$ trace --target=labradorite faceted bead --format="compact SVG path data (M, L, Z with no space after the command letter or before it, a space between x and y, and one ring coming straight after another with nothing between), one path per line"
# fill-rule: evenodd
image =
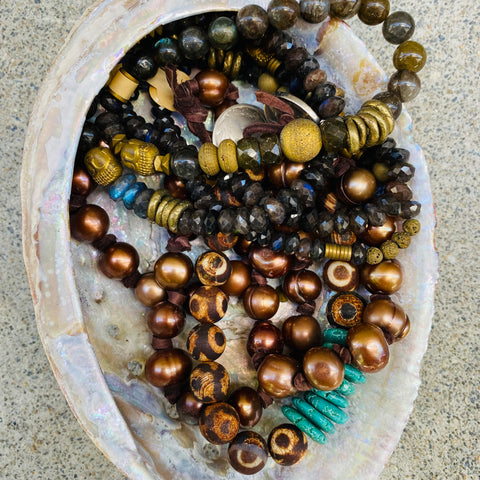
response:
M153 77L156 73L158 68L153 56L148 53L137 53L137 52L130 55L127 54L124 58L122 66L127 72L136 79L141 81L145 81Z
M303 170L300 174L300 178L304 180L310 184L313 188L317 194L323 192L326 186L326 180L324 175L320 169L315 167L310 167L312 168L307 168Z
M309 208L304 210L301 216L300 222L300 226L303 231L308 232L313 232L317 226L318 220L318 214L315 208Z
M379 159L383 162L387 163L388 165L392 165L401 162L408 162L410 157L410 153L407 149L399 148L394 147L383 153Z
M367 215L368 220L370 225L375 226L381 226L385 224L387 217L385 213L380 211L375 205L371 203L364 204L364 210Z
M246 207L253 207L254 205L258 205L265 193L262 186L259 182L255 182L248 186L244 194L242 199L243 203Z
M238 39L237 29L234 22L230 17L220 16L211 22L208 29L208 37L212 46L219 49L228 50L232 48L236 43Z
M192 180L200 176L202 172L199 166L198 159L198 153L195 147L187 146L173 151L170 161L171 173L183 180Z
M139 217L144 219L147 218L147 214L148 208L149 203L154 191L153 189L146 189L141 192L135 199L133 203L133 209L135 214Z
M343 120L339 117L332 117L334 118L325 119L320 126L321 128L323 146L328 154L339 152L346 147L347 137L347 129Z
M394 118L397 119L400 115L402 111L402 102L398 96L390 92L382 92L374 96L374 99L381 101L389 107L391 111Z
M264 201L260 203L269 216L270 221L274 224L279 225L283 223L286 217L286 212L285 208L280 201L274 197L270 196L266 197Z
M316 195L313 187L309 183L304 180L300 179L295 179L292 183L290 187L299 199L304 208L309 208L315 205L315 201Z
M155 43L155 59L159 66L163 66L171 64L176 65L180 65L182 61L182 54L178 43L176 39L170 38L162 38Z
M400 162L391 166L387 174L390 181L396 181L400 182L405 183L412 179L415 173L415 167L409 163Z
M311 256L312 260L317 261L323 259L325 254L325 242L319 239L315 239L313 242L311 252Z
M272 232L269 228L265 231L260 233L259 234L257 238L257 242L261 247L265 247L269 246L271 241L272 236Z
M179 233L182 235L186 235L187 236L192 234L192 215L193 211L191 209L187 209L180 216L177 228Z
M350 224L350 220L349 216L347 212L342 210L340 210L335 213L334 220L334 228L336 232L340 234L340 235L345 233L349 230Z
M239 167L245 170L251 170L255 173L259 172L261 165L261 156L260 151L259 144L256 138L253 137L241 138L237 143L237 159Z
M250 211L249 220L250 227L254 232L261 233L266 231L269 223L267 214L262 208L258 206L254 206Z
M262 8L260 6L251 4L244 7L239 10L236 17L236 26L239 33L245 38L251 40L257 40L264 36L269 24L267 12Z
M401 203L400 211L400 215L402 218L409 219L418 216L421 210L421 205L419 202L413 201L409 201L405 202Z
M398 96L403 103L408 102L414 99L420 91L421 87L421 82L418 76L413 71L407 70L399 70L391 76L388 86L389 91Z
M324 210L319 213L318 217L318 221L316 229L317 234L322 238L329 236L333 232L334 228L334 220L332 214L325 210Z
M198 60L204 57L209 52L209 43L207 34L199 27L193 26L185 29L179 34L179 45L185 57L190 60Z
M316 87L312 94L312 98L308 101L310 106L315 109L319 107L327 98L335 96L336 90L336 86L329 82L325 82Z
M300 243L300 238L298 234L296 233L291 233L286 236L285 243L285 248L284 246L285 253L290 254L294 253L297 249Z
M220 213L218 217L218 227L220 232L226 234L233 233L235 229L235 211L232 209L223 209Z
M300 13L300 7L296 0L272 0L269 4L267 10L269 20L271 25L278 30L285 30L293 27Z
M356 243L352 246L352 253L351 262L352 262L356 265L360 265L364 263L365 263L367 255L367 250L363 245Z
M343 98L336 96L332 96L323 101L319 106L317 110L318 116L323 119L334 117L340 114L343 110L345 106L345 101Z
M280 232L274 232L271 237L270 246L273 251L283 251L285 246L285 234L284 234Z
M229 183L229 187L231 192L238 200L241 200L247 188L251 183L250 179L246 173L242 173L238 174L235 174L231 179ZM226 185L225 188L229 188Z
M364 233L368 225L368 216L363 210L359 209L354 209L350 214L350 230L357 235Z
M301 0L300 5L300 10L302 18L306 21L313 24L322 22L328 16L330 8L330 0Z
M206 216L206 211L204 210L196 210L192 212L191 221L191 227L192 233L196 235L200 235L204 234L204 220Z
M368 25L377 25L383 22L387 18L389 14L390 6L389 0L362 0L360 9L358 13L359 19L364 23Z
M360 8L361 4L361 0L331 0L330 12L331 16L340 17L338 18L346 19L350 18L356 15Z
M413 18L406 12L398 11L389 15L383 24L383 34L385 39L390 43L399 45L400 44L411 38L415 30L415 23Z
M218 228L217 221L218 214L217 212L213 210L209 210L205 217L204 222L204 230L207 235L211 235L217 233L218 233L217 228Z
M262 164L267 165L276 165L281 163L282 159L281 155L280 142L278 136L274 134L265 133L260 136L259 140L259 144L261 159Z
M399 70L410 70L416 73L422 70L426 62L427 55L424 47L416 41L405 41L396 48L393 57L394 66Z
M241 207L236 210L235 227L235 234L246 235L250 231L249 220L248 222L249 216L249 211L246 207Z

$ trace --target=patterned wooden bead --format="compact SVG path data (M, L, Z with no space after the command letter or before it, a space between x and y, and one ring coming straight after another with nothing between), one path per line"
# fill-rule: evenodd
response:
M227 403L223 402L219 402L212 405L208 405L202 410L199 421L200 431L206 440L213 444L218 445L226 444L235 438L239 429L239 418L237 413L233 407Z
M189 382L191 391L197 400L207 404L224 401L227 397L228 390L230 385L230 381L228 373L222 365L216 362L209 361L199 364L191 373Z
M190 299L189 304L190 312L200 323L216 323L224 317L227 311L229 296L218 287L214 286L203 286L195 290Z
M306 453L308 448L308 442L304 433L296 426L292 424L283 424L274 428L271 432L268 439L268 448L273 460L283 466L290 466L295 464L302 460Z
M207 323L196 325L190 332L188 336L186 345L188 351L193 358L200 361L213 361L220 357L223 352L224 352L226 344L226 339L222 330L216 325Z
M212 251L207 251L199 256L196 263L196 272L200 282L204 285L214 286L218 286L226 283L230 276L232 268L229 259L223 253Z

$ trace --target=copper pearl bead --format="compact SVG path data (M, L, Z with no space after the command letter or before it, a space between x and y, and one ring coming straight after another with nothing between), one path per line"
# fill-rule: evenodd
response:
M246 265L242 262L238 260L231 260L230 263L232 268L230 277L227 282L222 285L221 288L225 293L231 296L238 296L242 294L249 286L251 282L251 269Z
M361 323L348 330L346 341L346 345L352 356L353 363L363 372L373 373L382 369L387 365L389 358L389 351L387 342L381 329L373 324Z
M354 204L358 204L366 201L374 195L376 188L376 180L374 175L369 170L361 168L352 168L341 177L340 184L340 192L342 197L349 203Z
M274 325L268 322L257 322L250 332L247 342L247 353L251 356L258 352L260 353L271 354L275 353L279 354L283 352L284 342L281 330Z
M148 313L147 318L148 325L153 334L158 338L167 339L176 337L183 329L185 325L185 319L186 317L184 311L171 303L166 301L160 303Z
M189 257L181 253L173 253L169 252L162 255L157 261L154 268L156 281L163 287L169 290L174 290L182 288L188 283L192 276L193 272L193 264Z
M396 230L395 222L393 217L387 216L386 222L381 226L376 227L376 226L369 225L366 230L361 236L362 241L367 244L371 246L377 246L381 245L385 241L390 240L392 236Z
M256 425L262 417L263 409L261 400L259 394L253 388L246 386L239 388L232 393L228 399L228 403L233 406L239 415L240 423L243 427L250 428Z
M286 355L274 354L270 354L265 357L257 372L258 380L259 384L267 394L274 398L284 398L293 395L297 391L293 383L293 379L299 371L299 366L296 360Z
M268 178L273 185L278 189L285 187L289 187L293 182L295 180L299 178L301 172L305 167L305 163L287 162L285 161L280 164L272 166L268 168L267 173Z
M185 379L190 374L192 367L192 361L188 354L184 351L177 348L167 350L159 350L153 353L146 362L145 369L146 378L151 384L157 387L165 387L179 383Z
M395 260L387 260L375 265L371 265L365 264L361 271L361 279L364 285L370 292L375 293L389 295L395 293L401 288L403 276L401 267L399 262Z
M72 188L71 192L76 195L87 196L92 192L95 187L95 183L90 175L84 167L77 166L74 170L72 180Z
M366 308L363 315L363 322L366 323L373 324L379 327L395 341L405 337L408 332L410 324L409 320L402 307L388 299L378 299L371 302Z
M191 425L197 425L200 415L201 410L204 406L204 404L196 399L190 391L186 391L179 398L176 403L177 412L181 421Z
M152 307L166 298L166 290L157 283L153 272L149 272L142 275L139 280L135 288L135 294L138 300L144 305L148 307Z
M318 298L322 290L322 284L318 275L314 272L310 270L302 270L298 271L293 271L288 273L284 278L282 287L285 295L291 302L302 303L313 301Z
M319 346L323 341L323 337L319 323L314 317L306 315L290 316L283 324L282 329L282 333L286 344L295 351L304 352L315 346Z
M117 242L102 253L99 259L98 265L103 274L109 278L118 279L122 279L127 277L137 270L139 263L139 256L135 248L129 244L122 242Z
M269 285L256 285L248 287L243 296L244 309L248 316L256 320L267 320L275 315L279 307L279 297L277 292Z
M278 278L284 276L290 267L291 261L291 257L283 252L276 252L266 247L262 247L255 245L250 248L249 254L249 258L251 266L264 276L268 278Z
M222 253L214 251L208 251L201 254L197 259L195 267L195 270L199 280L203 285L212 286L219 286L225 284L230 277L232 269L230 262L227 256Z
M228 78L221 72L213 70L205 70L198 73L195 78L197 80L199 87L199 91L198 98L203 105L210 107L218 106L223 103L229 84Z
M319 390L328 391L334 390L340 386L344 379L344 375L345 367L343 362L339 356L331 349L324 347L314 347L307 351L303 359L303 372L309 383Z
M90 242L103 238L107 232L110 224L108 215L104 209L96 205L88 204L82 207L71 216L70 220L71 236L79 241Z

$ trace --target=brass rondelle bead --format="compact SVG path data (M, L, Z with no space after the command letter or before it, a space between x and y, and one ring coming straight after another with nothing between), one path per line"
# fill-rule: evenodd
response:
M409 321L405 312L401 306L388 299L375 299L366 308L363 315L363 322L376 325L396 341L404 337L405 329L409 330Z
M259 384L267 394L274 398L284 398L293 395L297 391L293 383L293 379L299 371L299 366L296 360L286 355L274 354L267 355L259 367L257 373Z
M227 403L223 402L219 402L211 405L207 405L201 412L199 422L200 431L206 440L215 445L220 445L228 443L236 437L239 429L239 418L235 409Z
M361 280L364 285L370 292L375 293L389 295L398 291L402 284L403 276L400 264L395 260L386 260L376 265L365 264L361 271Z
M192 368L192 361L188 354L183 349L174 348L169 350L157 350L148 359L145 366L145 372L147 380L153 385L157 387L165 387L182 382L190 373Z
M76 195L87 196L94 190L95 184L92 178L86 169L80 166L76 166L74 170L72 180L72 187L71 192Z
M286 344L295 351L304 352L313 347L321 345L323 341L323 335L319 323L314 317L306 315L290 316L283 324L282 329L282 334Z
M191 425L198 425L200 414L204 404L196 399L190 391L185 391L180 397L176 403L177 412L181 421Z
M155 279L160 285L169 290L176 290L184 287L191 279L193 272L193 264L189 257L181 253L168 252L162 255L157 261L155 265Z
M217 325L206 323L208 324L200 324L195 326L188 335L186 346L188 351L193 358L200 361L213 361L219 358L224 351L226 346L226 339L222 330Z
M203 323L207 322L212 323L216 323L224 317L228 308L228 295L218 287L212 286L201 286L192 293L189 302L189 306L190 312L199 322Z
M355 290L359 283L359 272L358 267L348 262L334 260L330 260L325 265L323 271L323 279L326 286L332 290L338 292L346 292Z
M228 448L228 454L230 465L237 471L244 475L253 475L263 469L268 459L268 455L267 444L261 435L253 431L241 431L230 444Z
M104 251L99 258L98 265L101 271L109 278L122 279L127 277L137 270L139 263L139 257L135 248L129 244L122 242L117 242Z
M201 363L195 367L191 373L189 383L191 391L196 399L206 404L224 401L227 397L228 390L230 385L230 379L227 371L223 365L213 361L209 361Z
M230 277L220 288L227 294L230 296L238 296L242 294L249 286L251 282L251 269L241 261L237 260L230 261L232 269Z
M156 282L154 272L149 272L142 275L139 280L135 288L135 294L138 300L144 305L148 307L152 307L165 299L167 294L166 290Z
M369 170L361 168L352 168L341 177L340 182L340 192L343 198L349 203L354 204L358 204L366 201L374 195L376 188L376 180L374 175Z
M310 270L302 270L298 271L292 271L287 273L284 278L282 286L283 292L288 299L293 302L300 303L310 302L316 300L322 291L322 284L318 275L314 272Z
M91 204L88 204L83 206L71 216L70 221L71 236L79 241L92 242L103 238L108 231L110 223L108 215L104 209L99 206Z
M306 353L303 359L303 371L305 376L309 383L319 390L326 391L334 390L340 386L344 379L344 364L339 355L329 348L317 346L309 349Z
M270 454L275 462L283 466L291 466L301 461L305 455L308 449L308 443L306 435L295 425L290 423L285 423L274 428L271 432L267 441Z
M147 320L149 328L155 336L164 339L175 338L183 329L185 325L185 313L182 309L167 301L164 301L155 306L147 315Z
M346 345L352 356L353 363L363 372L373 373L382 369L387 365L389 358L389 348L383 332L380 328L375 325L366 323L361 323L348 330Z
M235 390L230 396L227 402L232 405L239 415L240 423L243 427L250 428L256 425L262 417L263 409L260 397L256 390L246 385Z
M291 256L290 256L283 252L275 252L269 248L255 245L250 248L249 255L249 260L252 267L264 276L268 278L278 278L284 276L290 267L291 263Z
M229 259L223 253L212 251L206 251L197 258L195 269L199 280L202 284L210 286L219 286L225 284L230 277L232 269Z
M243 296L244 309L248 316L256 320L268 320L276 314L279 306L279 297L277 292L269 285L255 285L247 288Z
M247 351L250 356L252 356L256 353L273 354L273 353L280 354L283 352L284 342L283 336L281 330L270 322L256 322L249 334L247 342Z
M203 70L197 74L195 78L198 82L199 90L198 98L203 105L210 107L218 106L223 103L229 84L228 78L221 72L214 70Z
M396 230L395 221L394 217L387 216L386 222L381 226L377 226L369 225L364 233L360 236L363 242L371 246L379 246L384 242L391 239L392 236Z

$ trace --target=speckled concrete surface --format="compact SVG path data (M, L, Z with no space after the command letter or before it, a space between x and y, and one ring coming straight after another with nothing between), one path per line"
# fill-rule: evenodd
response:
M477 0L437 1L392 0L393 8L410 11L417 21L417 37L428 49L429 63L422 73L423 92L409 107L413 118L417 141L424 149L430 171L438 221L437 241L440 263L440 277L436 298L436 312L428 350L423 362L421 387L415 408L399 444L382 476L382 480L405 479L480 479L480 358L478 347L480 328L477 294L480 283L480 265L477 259L480 234L478 226L480 151L477 129L480 100L477 86L480 72L480 4ZM124 478L94 446L76 422L53 377L38 337L21 252L21 220L19 188L20 162L25 130L37 90L69 31L93 0L61 2L52 0L1 0L0 5L0 153L0 241L0 382L0 479L78 479L119 480ZM391 47L385 48L379 28L368 28L354 21L356 30L386 68L391 68Z

